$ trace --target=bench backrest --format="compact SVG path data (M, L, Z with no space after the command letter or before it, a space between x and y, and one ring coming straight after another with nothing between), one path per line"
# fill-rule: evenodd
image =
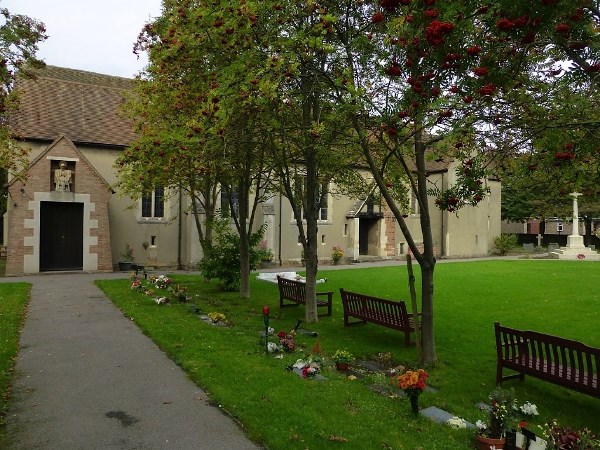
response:
M558 381L565 385L585 386L587 390L599 392L600 388L598 384L598 370L600 366L600 349L591 347L577 341L532 331L518 330L502 326L496 321L495 328L497 353L500 360L507 361L513 361L519 365L531 368L540 372L544 372L546 378Z
M306 284L302 282L288 279L281 277L278 274L277 280L281 298L305 300L306 296Z
M405 301L394 301L347 291L340 289L341 296L344 309L351 313L355 313L359 314L364 311L369 310L371 313L378 314L385 318L394 318L400 326L409 327L409 321Z

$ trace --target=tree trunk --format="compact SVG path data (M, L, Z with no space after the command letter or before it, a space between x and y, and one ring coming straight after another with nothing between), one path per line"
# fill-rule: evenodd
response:
M424 366L429 367L435 366L437 359L434 335L434 315L433 311L434 295L434 267L424 263L421 267L422 305L422 325L421 329L422 351L422 362Z

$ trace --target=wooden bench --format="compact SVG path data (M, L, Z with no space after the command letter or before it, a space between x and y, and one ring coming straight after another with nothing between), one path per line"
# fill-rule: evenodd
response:
M405 345L411 345L411 333L415 331L413 315L407 312L405 301L395 301L384 299L347 291L340 289L344 314L344 325L347 326L356 324L369 322L398 330L403 331L405 335ZM349 322L349 317L353 317L362 320L358 321Z
M497 354L497 368L496 383L500 384L506 380L516 378L523 380L526 374L596 397L600 398L600 387L598 383L598 371L600 367L600 349L590 347L580 342L532 331L523 331L502 326L496 321L495 331ZM503 368L516 371L516 374L503 376Z
M306 284L303 282L281 277L278 274L277 280L280 296L280 307L306 305ZM317 292L317 308L322 307L327 307L327 316L331 316L332 312L332 302L333 292ZM328 300L319 300L321 296L326 296ZM284 300L294 302L284 304Z

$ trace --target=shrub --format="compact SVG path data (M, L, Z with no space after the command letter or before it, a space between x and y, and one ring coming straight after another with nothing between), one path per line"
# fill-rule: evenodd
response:
M496 250L493 254L501 255L505 255L512 249L516 248L518 244L517 236L513 234L504 233L494 238L494 246Z
M210 243L206 246L207 250L203 258L199 264L199 268L205 278L209 280L216 279L221 289L225 291L234 291L239 289L241 276L240 269L240 238L238 234L232 230L228 219L221 219L216 221L214 227L215 239L215 243ZM265 230L265 225L257 231L251 234L249 238L249 260L250 270L257 270L260 260L257 246L263 237Z

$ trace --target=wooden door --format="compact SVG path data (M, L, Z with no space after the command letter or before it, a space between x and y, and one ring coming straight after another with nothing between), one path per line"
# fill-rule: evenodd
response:
M40 211L40 271L83 270L83 203L63 202L41 202Z

